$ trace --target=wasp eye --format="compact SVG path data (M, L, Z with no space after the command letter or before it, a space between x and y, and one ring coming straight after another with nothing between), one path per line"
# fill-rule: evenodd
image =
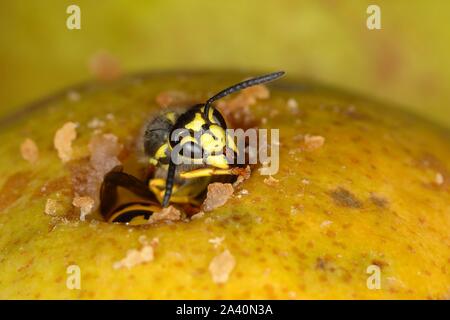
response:
M227 129L227 126L225 121L221 113L216 109L213 110L213 115L214 123L218 124L221 127L225 130Z

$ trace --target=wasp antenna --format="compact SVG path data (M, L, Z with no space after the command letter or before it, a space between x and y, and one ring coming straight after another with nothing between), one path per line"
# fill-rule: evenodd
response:
M205 118L208 119L209 110L210 106L213 102L233 93L249 87L268 82L272 81L279 78L286 73L283 71L279 71L277 72L271 73L243 81L232 86L218 93L206 101L204 109Z
M164 208L168 206L169 202L172 192L175 176L176 166L170 158L167 176L166 181L165 192L164 197L162 203L162 205Z

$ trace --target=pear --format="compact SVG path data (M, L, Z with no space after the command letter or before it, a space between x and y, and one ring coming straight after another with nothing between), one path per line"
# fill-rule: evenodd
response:
M146 73L125 77L107 84L91 83L64 91L0 120L0 299L55 299L132 298L155 299L445 299L450 295L450 159L449 132L432 123L393 107L353 94L288 78L266 85L266 93L239 105L237 96L226 97L219 106L226 113L231 123L244 126L279 130L279 168L270 176L262 175L263 163L252 165L250 177L235 188L234 193L223 205L190 218L139 226L107 223L96 210L91 212L83 206L82 181L76 178L80 167L90 159L93 137L105 135L116 138L118 147L113 158L137 175L149 165L142 154L140 137L143 124L168 106L185 106L204 101L214 93L255 73L172 73ZM62 160L54 145L55 133L70 126L64 147L67 162ZM99 204L87 201L93 209Z

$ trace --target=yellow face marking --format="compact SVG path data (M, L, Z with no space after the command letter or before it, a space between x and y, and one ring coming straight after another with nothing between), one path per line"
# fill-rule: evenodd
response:
M201 113L196 113L194 118L192 121L185 125L185 128L196 131L200 131L202 127L205 123L205 121L202 117Z
M217 123L214 121L213 112L214 114L214 108L211 107L209 110L209 112L208 116L209 120L213 123Z
M200 142L203 148L206 152L211 153L217 150L218 152L216 145L216 141L212 135L208 133L203 133L200 138Z
M217 125L211 125L210 128L211 133L219 140L222 145L226 144L225 143L225 132L223 128Z
M208 119L209 119L211 123L217 123L214 119L213 115L214 113L215 108L211 106L209 110ZM201 106L200 110L203 114L204 112L204 107L202 107Z
M200 168L202 169L191 170L193 171L184 172L180 173L180 177L184 179L193 179L203 177L209 177L215 175L234 175L232 169L228 169L208 168Z
M210 122L211 120L211 123L217 123L214 119L214 110L215 110L213 106L212 105L209 109L208 118ZM200 110L203 113L205 113L205 107L201 107Z
M206 163L209 165L222 169L228 169L229 167L228 162L225 156L226 155L211 155L206 158Z
M154 157L156 160L159 159L166 157L166 151L168 147L168 144L166 143L164 144L157 150L155 155Z
M224 129L217 125L211 125L209 130L214 136L208 133L204 133L200 138L200 142L204 150L209 153L212 153L222 151L225 146L225 134ZM213 137L215 136L216 138Z
M185 156L184 156L181 154L179 154L178 157L178 161L182 162L183 163L187 163L192 164L199 165L203 164L203 158L192 158Z
M238 155L239 155L239 151L237 147L233 138L228 134L227 135L227 147L233 151Z
M173 112L169 112L165 114L165 117L173 124L175 124L176 119L175 118L175 113Z

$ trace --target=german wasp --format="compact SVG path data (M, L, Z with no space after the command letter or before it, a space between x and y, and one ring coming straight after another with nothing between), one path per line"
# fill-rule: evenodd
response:
M186 109L172 109L156 117L146 124L143 136L144 151L149 160L149 164L155 168L153 177L145 182L133 176L123 172L121 167L116 168L105 176L101 189L101 212L107 221L134 224L144 223L153 212L161 210L161 206L166 207L171 203L199 205L199 198L205 191L208 184L218 177L231 177L236 174L237 165L233 164L233 160L239 152L233 140L227 134L227 124L221 113L213 106L214 102L224 97L246 88L275 80L285 73L281 71L243 81L225 89L210 98L203 104L198 104ZM141 197L147 201L129 203L112 210L117 198L117 187L122 187Z

